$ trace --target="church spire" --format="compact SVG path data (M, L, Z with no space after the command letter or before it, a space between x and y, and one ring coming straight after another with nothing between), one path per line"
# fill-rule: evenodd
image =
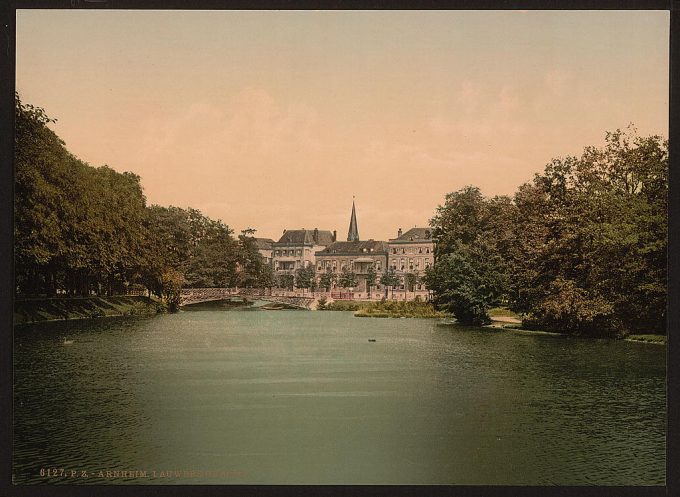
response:
M354 199L353 201L352 210L348 233L347 241L359 241L359 236L355 210Z

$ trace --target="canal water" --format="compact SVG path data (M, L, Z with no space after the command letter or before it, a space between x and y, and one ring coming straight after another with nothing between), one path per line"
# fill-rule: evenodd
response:
M62 484L342 484L663 485L665 481L665 346L620 341L573 339L560 336L453 326L434 320L357 318L348 312L270 311L214 305L176 314L40 324L15 328L15 405L14 482Z

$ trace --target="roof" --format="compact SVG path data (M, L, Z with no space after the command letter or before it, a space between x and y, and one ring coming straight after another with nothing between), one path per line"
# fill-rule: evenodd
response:
M424 242L424 241L435 242L432 238L432 228L423 228L415 227L410 229L397 238L388 240L391 243L397 243Z
M319 245L326 246L333 243L333 232L326 230L308 230L303 229L299 230L286 230L276 244L299 245ZM317 238L315 241L314 236L316 232Z
M321 251L317 251L316 254L321 256L328 255L343 255L376 254L387 254L387 243L383 241L368 240L366 241L337 241L331 244Z
M258 249L261 250L271 250L274 242L272 239L266 238L255 238L256 244Z

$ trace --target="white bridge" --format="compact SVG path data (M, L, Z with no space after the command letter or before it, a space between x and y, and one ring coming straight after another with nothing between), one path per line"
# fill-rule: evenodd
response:
M297 308L310 310L316 307L317 299L313 296L308 296L300 295L294 292L280 291L270 291L269 289L247 288L185 288L181 290L180 301L180 306L195 304L205 302L223 300L227 300L235 297L250 300L261 300L285 304Z

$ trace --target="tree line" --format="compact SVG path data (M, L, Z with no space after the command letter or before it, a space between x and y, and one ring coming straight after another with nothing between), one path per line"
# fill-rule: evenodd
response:
M53 121L43 109L22 102L17 93L15 99L15 189L14 204L15 290L18 295L88 295L92 293L109 295L122 293L131 287L142 287L159 296L174 296L180 287L270 286L273 276L270 267L259 254L252 230L245 230L236 238L232 229L221 221L208 218L196 209L147 205L139 176L129 172L119 173L107 166L92 167L69 152L64 143L47 125Z
M577 334L619 336L631 333L665 333L667 276L666 272L667 240L668 142L659 136L639 137L633 127L626 130L607 133L604 147L587 147L581 156L554 159L532 181L521 185L513 196L484 197L478 188L469 186L446 196L444 204L439 206L431 222L436 243L435 264L427 273L425 281L434 294L434 302L439 308L452 312L463 324L489 323L488 310L491 306L505 305L522 315L524 327Z

